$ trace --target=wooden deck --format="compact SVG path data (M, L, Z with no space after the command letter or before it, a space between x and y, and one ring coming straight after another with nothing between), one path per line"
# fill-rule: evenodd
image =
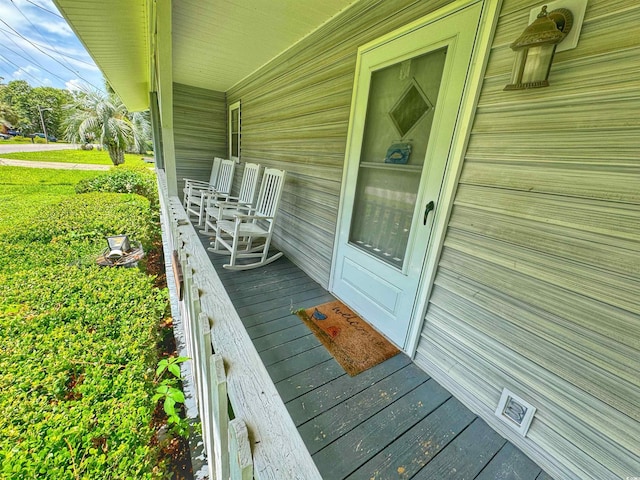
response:
M346 479L424 479L435 480L466 479L489 480L508 479L531 480L552 480L539 467L472 413L402 353L354 377L348 376L311 332L291 310L310 307L335 299L331 295L285 257L263 268L247 271L229 271L221 268L227 257L209 253L213 264L323 478L331 480ZM204 247L208 247L208 237L201 237Z

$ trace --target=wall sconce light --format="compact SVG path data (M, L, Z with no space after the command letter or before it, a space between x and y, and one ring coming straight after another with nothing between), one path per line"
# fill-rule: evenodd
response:
M559 8L547 13L547 5L544 5L537 17L510 46L517 53L511 76L511 83L505 86L504 90L516 90L549 86L548 78L556 47L570 32L573 25L573 15L571 11L565 8Z

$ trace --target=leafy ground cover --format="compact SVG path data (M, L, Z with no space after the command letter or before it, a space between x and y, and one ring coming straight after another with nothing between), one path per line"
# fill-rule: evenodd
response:
M87 150L73 149L71 150L57 150L34 152L20 152L0 154L0 158L6 158L20 160L72 163L89 164L113 165L107 152L103 150ZM136 154L125 154L125 165L130 166L150 166L142 160L142 155Z
M75 184L96 176L95 172L0 167L0 356L0 460L0 478L13 480L29 478L56 479L154 479L168 477L166 465L160 460L154 421L158 409L151 399L157 388L155 374L161 337L159 326L167 307L167 291L156 287L156 279L137 268L100 268L95 265L95 258L104 248L106 235L125 233L148 248L158 241L158 231L150 201L140 195L98 192L75 194Z

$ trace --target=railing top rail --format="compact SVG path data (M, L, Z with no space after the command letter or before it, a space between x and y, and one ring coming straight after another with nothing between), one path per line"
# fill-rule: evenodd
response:
M216 354L222 355L226 366L228 395L236 416L244 421L249 431L254 467L254 477L259 480L268 479L318 479L322 478L255 348L192 225L186 221L187 216L178 197L169 198L164 172L158 170L158 181L163 213L168 215L170 221L175 223L172 228L180 236L180 242L174 241L174 246L185 248L193 273L194 282L199 290L202 310L209 318L213 348Z

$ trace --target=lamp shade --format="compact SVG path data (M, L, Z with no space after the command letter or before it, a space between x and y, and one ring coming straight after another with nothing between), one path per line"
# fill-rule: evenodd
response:
M513 90L549 86L548 78L556 47L566 36L571 28L573 17L570 11L566 9L557 9L547 14L547 7L543 6L535 21L526 28L523 32L510 46L516 53L516 57L511 75L511 83L506 86L504 90Z
M107 238L109 249L108 257L119 257L123 255L131 250L129 239L126 235L119 235L115 236L111 236Z

